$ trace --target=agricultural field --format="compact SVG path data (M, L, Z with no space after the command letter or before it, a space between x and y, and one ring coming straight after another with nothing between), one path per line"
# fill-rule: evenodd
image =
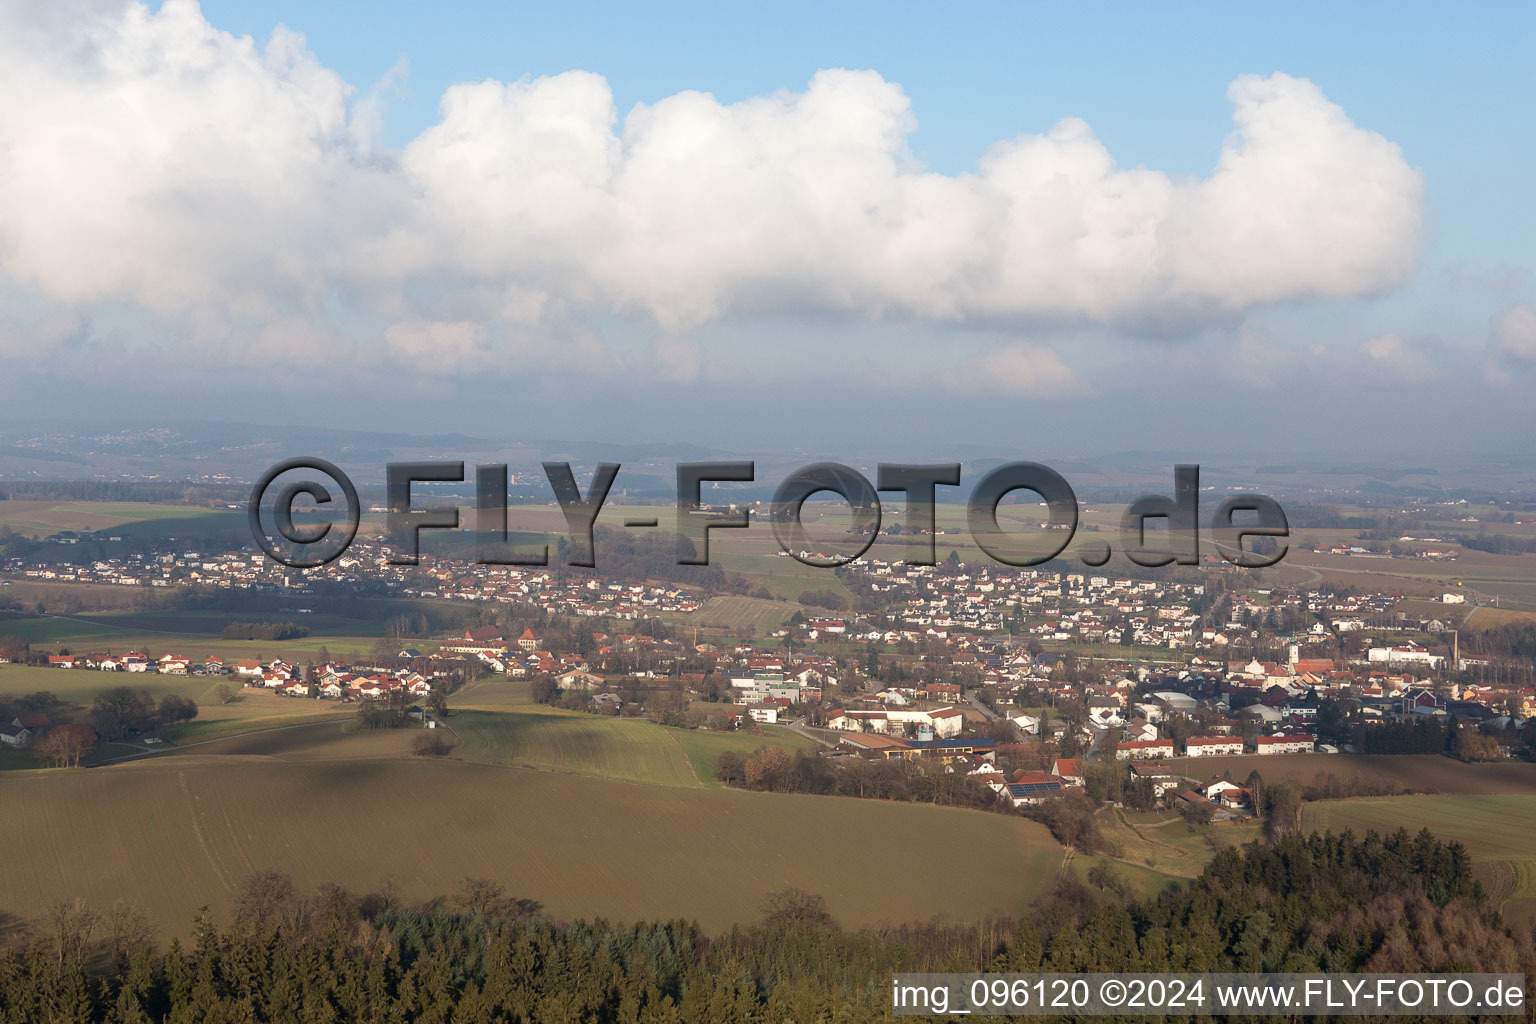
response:
M301 887L335 881L363 891L392 881L407 900L454 892L466 877L489 878L559 918L600 915L619 920L693 918L714 931L757 919L765 892L792 885L824 894L833 913L847 926L944 916L962 919L1019 911L1061 871L1064 852L1040 825L1016 817L900 803L637 784L580 775L512 769L460 760L347 756L346 744L377 742L374 736L334 735L335 757L304 733L305 748L213 756L190 752L85 771L36 771L13 776L0 790L0 817L29 822L7 840L0 883L20 915L38 915L60 894L79 895L100 908L122 899L146 908L163 930L186 937L199 904L209 904L226 921L230 898L245 875L266 868L290 874ZM963 850L965 871L914 871L912 865L944 862Z
M157 673L113 673L82 669L66 669L13 665L0 665L0 693L18 696L39 691L51 692L64 701L88 705L100 694L116 687L127 686L148 692L157 700L170 694L191 698L204 710L206 705L218 704L217 687L224 679L208 676L184 675L164 675ZM238 681L228 680L238 687Z
M1276 571L1279 581L1290 584L1326 583L1402 594L1423 599L1433 599L1446 592L1463 593L1469 605L1492 604L1497 597L1501 609L1536 611L1536 554L1497 554L1462 548L1454 562L1408 557L1367 558L1317 553L1294 548ZM1441 606L1442 617L1470 611L1465 606ZM1450 543L1440 547L1455 548Z
M452 756L469 761L587 775L676 787L697 788L715 785L712 761L726 749L749 753L759 747L776 744L791 750L813 748L816 743L786 729L764 726L762 734L716 734L665 727L643 719L624 719L539 707L503 712L467 710L453 712L446 723L459 742Z
M806 591L823 590L837 594L844 602L852 603L853 597L831 570L803 564L795 559L778 554L778 546L764 525L765 541L758 537L728 547L711 538L710 564L717 564L728 573L745 577L754 584L763 585L779 602L794 602ZM754 551L739 550L749 546L759 549Z
M106 530L127 524L175 522L179 526L192 520L209 519L229 521L229 513L191 506L125 502L109 502L30 500L0 500L0 525L33 538L45 537L63 531ZM114 529L114 535L123 535Z
M405 646L431 650L438 644L434 639L406 637L382 638L382 624L390 613L386 610L371 620L328 614L292 614L280 611L251 612L198 610L148 611L127 609L0 619L0 634L21 637L36 650L70 653L144 651L156 656L169 652L201 660L213 656L229 661L247 658L286 658L300 663L316 659L322 651L338 658L371 654L382 642L391 653ZM309 629L311 635L278 641L224 639L221 632L234 621L293 621ZM113 591L113 597L126 588L102 588Z
M1443 840L1458 840L1467 847L1479 876L1494 899L1507 902L1506 911L1511 917L1524 920L1536 919L1536 793L1506 794L1493 795L1419 796L1360 798L1304 804L1303 826L1310 829L1340 831L1349 827L1359 834L1369 829L1387 833L1402 827L1412 833L1427 827Z
M733 631L736 635L749 630L765 635L783 626L801 606L791 601L773 601L741 596L716 596L708 599L697 612L676 616L673 621L688 625L696 624L702 627L717 627Z
M54 721L83 721L98 694L123 685L148 693L156 701L171 694L191 699L199 705L196 719L174 725L163 732L163 746L148 746L136 740L100 744L87 756L85 764L96 764L221 737L280 728L308 722L338 722L351 718L354 708L339 703L281 697L263 688L242 688L237 679L187 675L109 673L7 665L0 667L0 695L15 697L46 690L73 707L54 713ZM37 761L27 750L0 749L0 771L36 769ZM233 701L224 703L217 691L225 681L239 688Z
M703 730L665 729L671 740L679 745L692 766L696 776L706 786L715 787L720 785L715 774L715 761L723 751L732 750L747 756L766 746L779 746L789 751L817 749L820 745L813 740L785 728L764 725L753 732L719 733Z
M18 637L34 647L63 646L85 646L110 643L118 637L125 635L124 631L110 625L73 616L56 616L0 619L0 635Z
M1403 792L1482 795L1536 793L1536 764L1517 762L1491 763L1467 763L1441 755L1354 755L1300 754L1292 755L1252 755L1170 759L1168 763L1180 774L1203 781L1230 771L1231 777L1240 782L1256 769L1267 784L1290 780L1304 785L1325 783L1330 774L1345 783L1355 780L1374 785L1396 786Z
M286 760L345 760L403 756L411 754L411 743L419 729L378 730L354 732L349 721L334 718L311 721L296 716L285 720L278 719L271 728L218 738L201 739L193 744L170 748L159 756L181 757L194 756L264 757Z
M518 680L499 675L485 675L467 682L452 694L450 704L453 709L503 710L511 708L526 708L539 707L532 699L529 683L525 680Z
M123 686L148 693L157 701L170 693L191 699L199 706L198 721L281 716L315 711L317 707L342 708L338 703L280 696L262 687L243 687L237 676L170 675L155 673L118 673L79 669L72 670L26 666L0 665L0 693L15 696L41 691L50 692L64 701L88 707L100 693ZM227 683L236 689L235 699L226 705L222 700L218 688Z
M1510 624L1530 624L1536 621L1536 611L1525 611L1502 607L1483 606L1471 608L1463 621L1463 626L1478 629L1491 629Z
M198 745L208 741L322 723L346 723L353 719L355 708L338 703L271 697L273 703L241 712L228 713L235 705L219 705L206 715L201 709L198 719L172 726L167 732L165 749Z

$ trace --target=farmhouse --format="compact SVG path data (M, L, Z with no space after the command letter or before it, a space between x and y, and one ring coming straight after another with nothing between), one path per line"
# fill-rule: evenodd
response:
M1136 777L1150 780L1153 787L1154 796L1160 800L1166 793L1177 788L1182 783L1163 762L1138 762L1131 765L1132 774Z
M1200 786L1200 794L1219 806L1231 810L1239 810L1249 807L1251 802L1251 794L1249 790L1224 777L1217 777Z
M605 682L602 676L582 670L573 670L555 677L556 684L563 690L597 691L604 688Z

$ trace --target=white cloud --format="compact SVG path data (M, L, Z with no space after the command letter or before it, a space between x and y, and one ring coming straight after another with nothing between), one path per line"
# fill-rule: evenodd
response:
M940 382L951 391L1022 397L1060 398L1080 394L1084 391L1083 384L1073 370L1063 362L1055 350L1046 345L1021 340L1007 343L966 356L939 373Z
M1405 337L1394 332L1372 336L1354 344L1341 342L1297 344L1279 340L1261 328L1245 326L1223 337L1175 349L1171 364L1176 370L1219 375L1233 381L1288 390L1302 388L1311 393L1341 385L1353 391L1372 388L1399 389L1405 385L1420 385L1437 380L1456 366L1456 353L1435 336ZM1144 367L1130 371L1138 374L1146 372Z
M1360 344L1360 353L1371 372L1384 374L1390 378L1406 383L1423 383L1435 379L1438 369L1431 353L1432 348L1438 354L1438 346L1430 346L1424 343L1414 343L1393 332L1369 338Z
M1490 346L1495 356L1521 362L1536 362L1536 307L1528 303L1519 303L1509 307L1490 319Z
M1511 381L1511 368L1536 364L1536 307L1528 303L1516 303L1491 317L1484 366L1484 375L1489 382L1496 385L1508 385Z
M662 334L652 340L649 353L649 369L658 379L676 383L693 383L698 381L705 370L705 360L702 346L696 338L684 335Z
M257 325L334 318L336 306L400 323L377 347L413 363L438 344L454 364L507 336L554 349L570 343L565 329L590 313L646 318L668 339L732 314L813 310L843 315L993 323L1092 323L1136 331L1198 326L1292 299L1372 295L1404 283L1418 264L1423 206L1421 175L1386 138L1359 128L1311 82L1282 75L1240 78L1229 88L1236 126L1210 176L1196 180L1119 166L1086 124L1074 119L994 145L970 174L928 173L905 149L915 123L904 91L870 71L822 70L805 89L726 105L703 93L682 93L619 116L604 78L584 71L518 82L458 84L444 93L441 120L397 152L378 145L379 104L402 70L363 97L305 49L302 37L281 28L264 47L212 28L191 0L168 0L159 10L102 0L6 6L0 21L0 275L66 310L125 303L175 323L234 317ZM670 341L659 348L668 376L698 375L697 353ZM485 325L481 336L419 325Z

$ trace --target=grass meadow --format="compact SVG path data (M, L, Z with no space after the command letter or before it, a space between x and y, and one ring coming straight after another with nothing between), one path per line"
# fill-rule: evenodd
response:
M778 745L790 750L815 748L815 742L784 728L763 727L760 733L724 734L664 727L644 719L624 719L537 707L507 711L463 710L452 713L447 724L460 743L452 755L463 760L687 788L717 787L712 764L721 751L732 750L748 753L767 745Z
M453 893L467 877L495 879L519 897L537 900L555 917L692 918L714 931L758 918L764 893L792 885L823 894L844 925L944 917L965 919L1019 911L1060 873L1064 852L1042 827L1015 817L919 805L657 785L464 761L346 754L348 744L378 742L375 736L339 734L302 752L207 755L189 752L90 770L21 773L0 786L0 816L28 823L8 838L0 875L9 910L35 916L61 895L79 896L102 908L120 899L145 907L165 932L186 936L199 905L225 916L237 885L254 870L287 872L303 887L332 881L363 890L392 883L408 900Z

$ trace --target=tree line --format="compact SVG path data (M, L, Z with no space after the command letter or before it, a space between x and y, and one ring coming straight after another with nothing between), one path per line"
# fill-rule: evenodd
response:
M1451 728L1429 716L1423 716L1410 720L1385 722L1360 729L1357 738L1358 749L1365 754L1421 754L1440 753L1446 750L1451 738Z
M1391 835L1287 835L1274 844L1225 849L1194 879L1148 899L1126 900L1124 883L1108 870L1095 872L1092 885L1063 880L1018 918L840 928L821 896L794 889L768 894L756 923L713 936L684 919L619 925L602 919L568 922L552 919L533 901L510 898L495 882L468 880L454 896L410 905L390 890L360 894L332 885L304 894L280 874L252 875L238 893L231 922L221 928L206 911L196 920L192 943L157 947L142 916L120 906L103 915L78 902L62 904L0 950L0 1021L298 1021L541 1022L616 1022L652 1024L883 1020L889 1018L890 976L897 971L1522 972L1536 976L1536 937L1501 920L1471 875L1471 859L1461 845L1399 831Z
M231 623L222 630L222 638L226 640L255 640L280 641L305 637L310 634L309 628L290 621L280 622L237 622Z
M242 501L249 496L243 487L194 485L189 482L76 480L72 481L27 481L7 482L0 489L0 499L176 504L184 502L204 502L216 499L225 502Z
M800 750L792 753L779 746L766 746L747 756L737 751L724 751L715 758L715 777L724 784L760 791L843 796L986 809L998 804L995 792L975 779L950 771L937 758L880 760L851 756L839 758L836 765L815 752Z

